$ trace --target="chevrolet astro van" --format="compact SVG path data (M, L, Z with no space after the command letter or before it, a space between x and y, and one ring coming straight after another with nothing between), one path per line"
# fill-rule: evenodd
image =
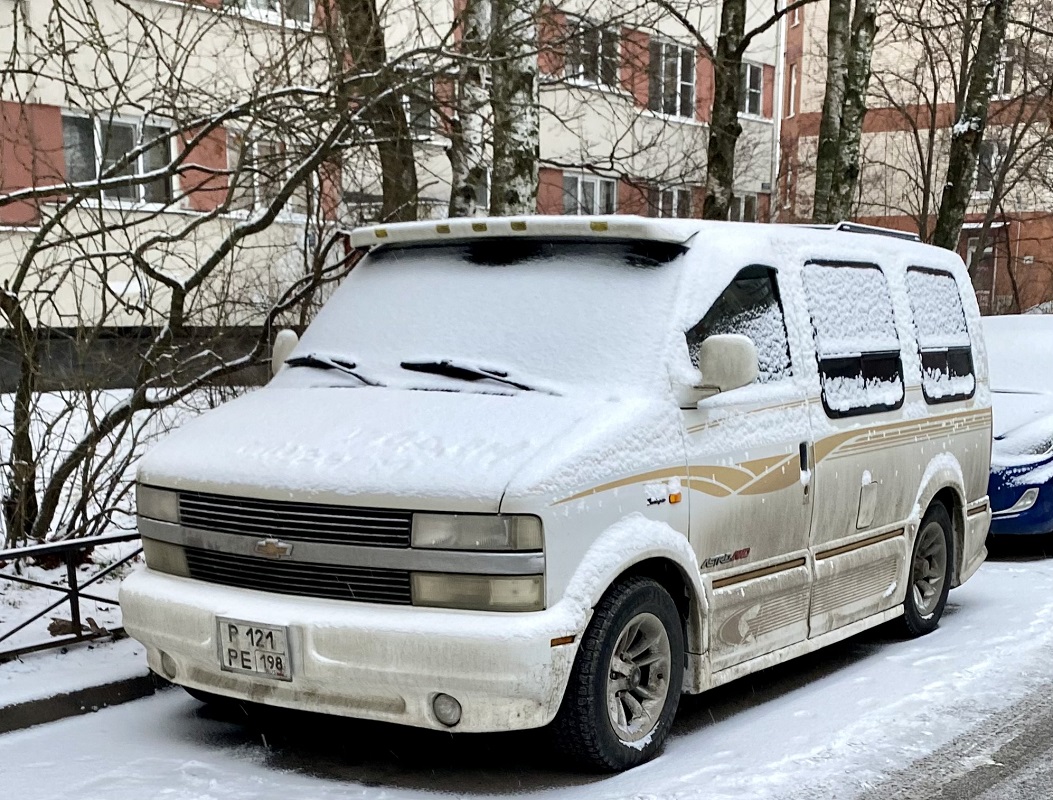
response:
M624 769L653 758L668 734L681 693L698 693L897 618L910 636L935 629L951 589L972 576L986 556L991 410L980 316L960 257L892 232L847 225L823 228L610 216L465 219L368 227L352 232L353 245L368 251L301 338L283 331L275 344L271 383L186 424L146 455L138 471L138 512L146 565L125 579L120 597L127 631L146 646L150 668L204 700L219 697L451 731L480 732L547 727L558 749L579 765L604 772Z

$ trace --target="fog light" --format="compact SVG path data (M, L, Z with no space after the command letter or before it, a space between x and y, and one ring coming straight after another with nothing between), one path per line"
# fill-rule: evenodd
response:
M458 724L461 718L462 711L460 703L453 697L447 694L439 693L433 698L433 711L437 719L443 724L447 726L452 727Z
M161 652L160 659L161 668L164 675L167 679L171 680L175 678L177 671L177 667L175 662L166 652Z

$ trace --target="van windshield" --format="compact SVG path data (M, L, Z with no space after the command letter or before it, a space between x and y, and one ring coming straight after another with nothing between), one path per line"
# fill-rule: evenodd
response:
M360 373L386 385L472 391L515 391L535 389L560 394L580 388L668 384L663 353L679 270L675 265L685 248L664 243L631 241L489 239L427 246L387 246L376 249L359 264L323 308L295 350L294 357L317 353L354 364ZM286 369L281 384L352 385L355 381L332 370Z

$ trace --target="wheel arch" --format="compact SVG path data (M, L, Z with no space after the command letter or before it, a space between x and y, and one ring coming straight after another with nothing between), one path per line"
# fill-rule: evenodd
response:
M965 522L965 508L966 504L963 472L959 463L951 454L943 453L931 462L923 477L915 503L914 536L919 532L921 520L935 502L945 506L952 523L952 558L953 570L951 587L959 586L964 552Z
M685 634L685 648L688 653L703 653L705 640L706 597L697 560L686 536L667 524L648 519L638 514L623 519L606 530L589 548L567 586L563 599L576 603L589 616L605 594L618 582L635 575L653 579L669 592L681 615Z

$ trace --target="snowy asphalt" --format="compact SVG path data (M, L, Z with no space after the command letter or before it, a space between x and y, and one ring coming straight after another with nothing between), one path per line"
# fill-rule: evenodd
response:
M455 736L286 712L245 720L240 711L222 712L204 707L176 689L98 713L0 736L0 781L5 795L25 800L65 796L99 800L188 799L369 798L373 800L436 800L445 795L473 798L520 796L580 799L764 800L958 798L1001 800L1051 798L1053 741L1053 560L1017 551L985 565L973 580L953 593L941 628L921 640L903 641L884 628L809 656L683 702L671 740L658 760L623 775L604 777L578 775L552 768L536 734Z

